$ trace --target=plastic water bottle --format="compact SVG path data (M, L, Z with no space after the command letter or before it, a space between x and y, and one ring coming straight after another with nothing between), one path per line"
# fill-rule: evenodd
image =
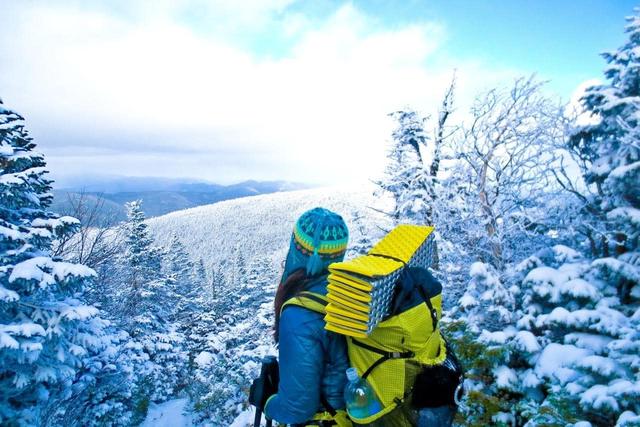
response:
M364 379L360 378L355 368L349 368L346 372L348 380L344 394L346 404L349 415L357 419L363 419L375 414L381 410L382 406L368 382Z

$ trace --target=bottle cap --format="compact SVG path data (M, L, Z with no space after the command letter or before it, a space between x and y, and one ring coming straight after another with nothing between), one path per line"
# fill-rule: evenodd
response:
M358 373L356 369L357 368L349 368L346 370L346 374L349 381L356 381L359 377Z

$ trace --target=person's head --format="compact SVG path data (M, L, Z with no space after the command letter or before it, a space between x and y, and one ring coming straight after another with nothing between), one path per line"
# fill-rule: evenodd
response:
M303 213L297 220L291 237L289 250L286 259L281 283L286 281L289 276L297 270L304 268L306 277L312 277L323 273L331 263L343 260L348 242L348 230L346 224L341 216L325 208L317 207Z
M341 216L325 208L316 207L302 214L296 221L290 242L289 250L285 261L283 274L275 297L276 335L276 341L280 310L284 302L299 292L310 278L327 273L328 266L333 263L343 261L348 242L348 230L345 222Z

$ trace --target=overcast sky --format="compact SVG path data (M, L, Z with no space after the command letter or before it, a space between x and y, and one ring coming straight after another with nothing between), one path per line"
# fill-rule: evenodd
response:
M617 48L623 41L624 17L631 13L635 2L623 0L512 0L330 1L260 0L48 1L0 0L0 94L6 105L23 114L40 150L45 153L52 175L63 182L77 175L113 175L185 177L228 183L249 179L283 179L300 182L328 184L366 180L380 171L391 126L385 114L408 105L433 115L455 68L458 76L457 100L461 110L479 90L507 83L516 76L537 73L540 78L550 80L547 90L566 100L583 81L600 77L605 64L597 53Z

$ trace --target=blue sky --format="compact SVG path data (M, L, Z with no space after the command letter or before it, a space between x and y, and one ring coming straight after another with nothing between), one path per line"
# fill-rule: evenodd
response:
M533 73L549 81L547 91L566 100L584 80L600 78L604 63L597 53L617 48L624 40L624 19L635 7L630 1L530 1L518 0L380 1L210 0L104 1L0 1L0 23L4 36L0 40L0 95L6 104L24 114L40 149L46 154L52 174L60 180L84 174L190 177L226 183L252 178L334 183L368 179L380 171L390 127L385 114L408 105L432 115L454 68L458 70L457 99L460 115L478 92Z
M624 40L622 29L624 17L631 14L636 2L623 0L582 0L578 1L556 0L407 0L403 1L361 0L350 3L367 15L373 25L391 30L422 23L436 23L442 26L445 35L439 54L443 56L470 58L486 61L505 68L512 67L533 70L550 81L549 86L562 97L569 97L579 82L599 76L604 64L597 53L619 46ZM235 43L262 56L273 57L287 57L296 40L285 36L279 24L235 35ZM303 14L309 18L309 27L322 23L343 6L345 2L333 0L319 1L308 0L293 3L279 11L280 23L291 13ZM209 28L207 20L198 18L197 9L184 14L183 21L205 34L216 34L215 28Z

